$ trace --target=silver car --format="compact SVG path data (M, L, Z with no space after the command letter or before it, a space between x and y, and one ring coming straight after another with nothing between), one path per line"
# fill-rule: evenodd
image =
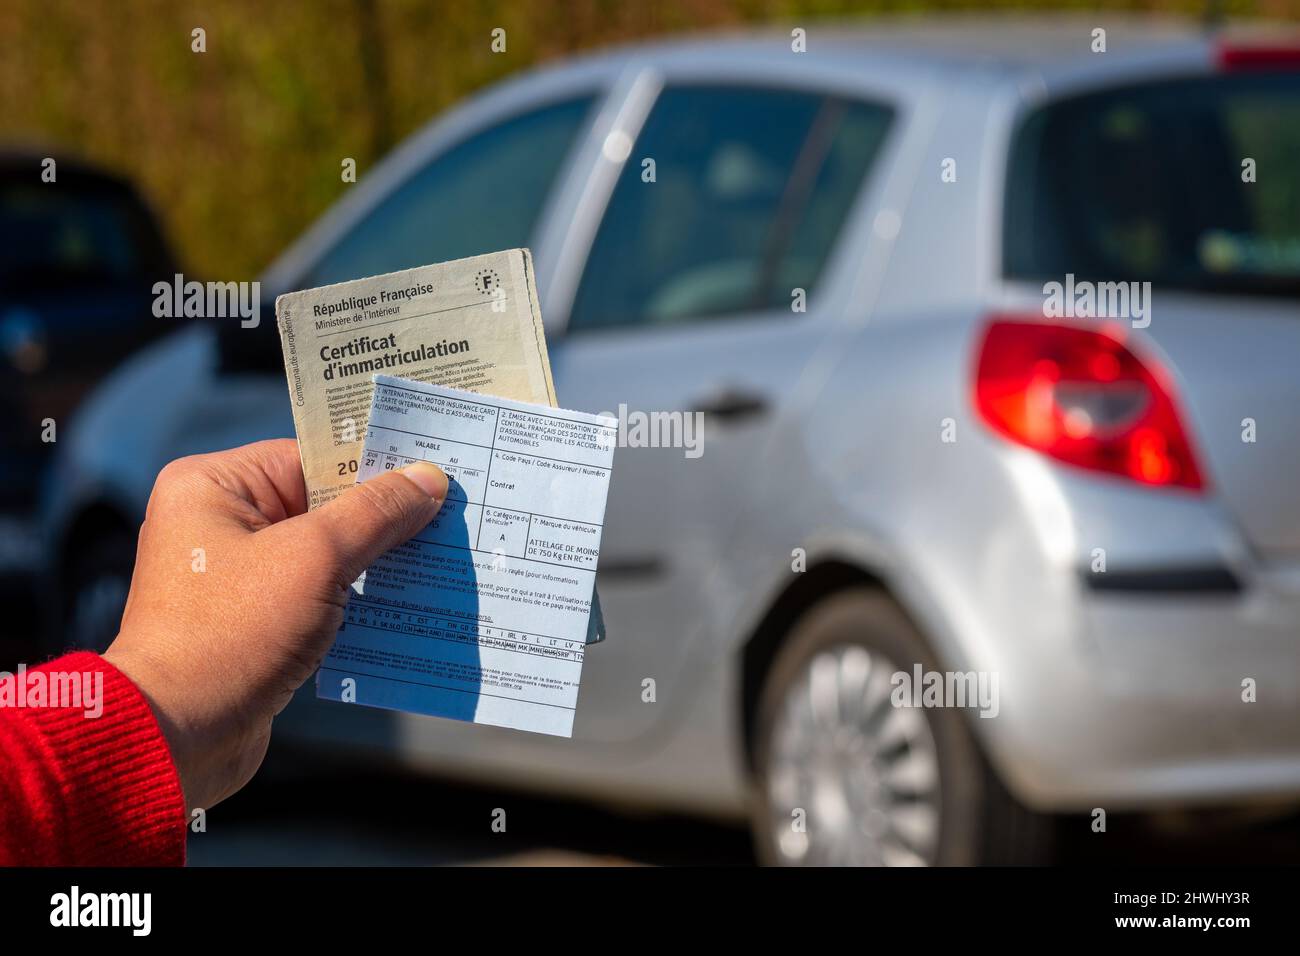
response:
M514 246L533 248L560 403L599 413L702 412L702 455L681 447L624 447L617 455L598 583L609 639L589 649L572 740L318 702L307 688L279 723L281 737L338 751L384 751L411 766L646 805L752 818L759 855L770 862L908 864L1036 859L1065 815L1094 828L1101 812L1300 797L1300 148L1300 48L1096 16L1085 20L954 22L938 28L829 26L627 48L522 76L488 90L419 132L341 200L262 277L268 317L256 331L217 321L181 332L124 366L67 431L44 522L72 642L101 646L115 629L138 524L155 474L170 458L293 433L270 307L274 294Z

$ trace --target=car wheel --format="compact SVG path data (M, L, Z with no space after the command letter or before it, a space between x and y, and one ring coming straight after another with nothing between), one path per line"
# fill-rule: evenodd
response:
M65 647L103 652L118 633L129 590L135 555L136 540L132 535L122 529L97 539L82 547L71 562L66 584L69 602L64 616L63 639Z
M891 675L920 663L927 672L941 669L917 630L895 603L881 593L863 589L838 593L815 606L800 618L772 665L759 698L755 737L756 797L753 822L758 855L763 863L782 865L961 865L985 862L1035 862L1050 846L1051 821L1022 807L1005 791L983 758L959 708L896 707L891 701Z

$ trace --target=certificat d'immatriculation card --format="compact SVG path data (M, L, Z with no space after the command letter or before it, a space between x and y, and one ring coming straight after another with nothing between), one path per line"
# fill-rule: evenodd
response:
M276 301L277 320L310 510L332 500L355 483L375 372L529 402L557 406L530 251L513 249L280 295ZM594 597L588 643L600 641L605 635L598 597Z
M354 584L340 632L317 677L317 696L323 698L567 737L572 734L617 431L615 419L376 374L357 481L424 459L439 465L449 475L449 495L436 519L411 541L385 554Z

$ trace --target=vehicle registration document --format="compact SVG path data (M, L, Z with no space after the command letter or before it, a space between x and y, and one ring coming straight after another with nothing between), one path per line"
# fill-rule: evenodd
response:
M421 460L437 463L449 476L448 498L435 521L411 541L385 554L355 583L335 645L317 675L317 697L571 737L617 431L616 419L490 396L384 375L376 375L357 481Z
M330 500L354 484L374 373L385 373L530 402L555 405L556 401L529 251L516 249L285 294L276 299L277 318L310 508Z
M521 401L555 406L556 402L531 256L527 249L513 249L280 295L276 301L277 321L310 509L329 501L355 483L375 373L384 373ZM596 596L587 643L604 639L604 625Z

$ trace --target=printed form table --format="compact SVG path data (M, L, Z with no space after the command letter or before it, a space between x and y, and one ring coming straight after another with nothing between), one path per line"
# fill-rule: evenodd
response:
M437 463L449 476L448 498L435 521L408 544L392 551L367 572L361 594L353 593L336 649L355 631L407 636L476 650L482 655L541 658L573 666L569 727L582 663L616 432L613 420L443 389L430 385L378 376L358 481L421 460ZM540 688L518 673L517 659L502 672L484 674L482 665L439 672L445 686L477 680L481 696L496 682L519 693L518 702L554 706L553 693L531 700L529 693L552 686L554 673L544 674ZM405 664L376 650L357 659L369 666L384 660L384 672L370 675L386 681ZM335 667L348 654L332 652L326 666Z

